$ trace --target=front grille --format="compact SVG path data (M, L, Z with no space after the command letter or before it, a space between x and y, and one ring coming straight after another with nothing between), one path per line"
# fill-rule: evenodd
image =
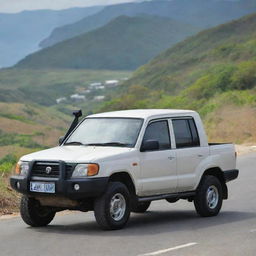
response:
M33 165L32 170L32 176L45 177L59 177L60 173L60 168L59 163L37 162ZM46 168L49 167L51 168L51 170L48 174Z
M66 166L66 170L65 177L66 179L70 179L72 175L74 167L75 166L71 164L67 164Z

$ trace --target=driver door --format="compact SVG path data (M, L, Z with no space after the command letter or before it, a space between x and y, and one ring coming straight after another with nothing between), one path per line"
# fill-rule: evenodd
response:
M170 132L168 120L157 120L149 123L145 131L144 137L142 143L147 140L157 140L159 143L159 149L144 152L140 152L141 179L142 189L140 196L146 196L153 195L176 192L177 188L177 181L176 158L176 150L171 150L171 145Z

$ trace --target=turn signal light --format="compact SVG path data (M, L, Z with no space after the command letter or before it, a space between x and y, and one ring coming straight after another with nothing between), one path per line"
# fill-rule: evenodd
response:
M17 163L15 169L15 173L18 175L20 175L21 169L21 167L19 163Z
M97 164L88 164L87 175L88 176L94 176L98 174L99 170L99 165Z

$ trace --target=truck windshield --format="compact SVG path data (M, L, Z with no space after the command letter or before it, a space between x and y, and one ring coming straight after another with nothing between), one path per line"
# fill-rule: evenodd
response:
M83 121L76 129L67 140L64 145L68 145L107 146L134 147L137 139L143 121L142 119L128 118L88 118Z

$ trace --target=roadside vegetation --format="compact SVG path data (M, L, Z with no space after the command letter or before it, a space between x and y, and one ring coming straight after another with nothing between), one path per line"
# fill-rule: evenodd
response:
M16 155L9 154L4 157L4 158L0 159L0 214L6 214L14 212L12 211L17 211L19 195L11 189L8 183L8 178L12 171L16 163L17 159Z

